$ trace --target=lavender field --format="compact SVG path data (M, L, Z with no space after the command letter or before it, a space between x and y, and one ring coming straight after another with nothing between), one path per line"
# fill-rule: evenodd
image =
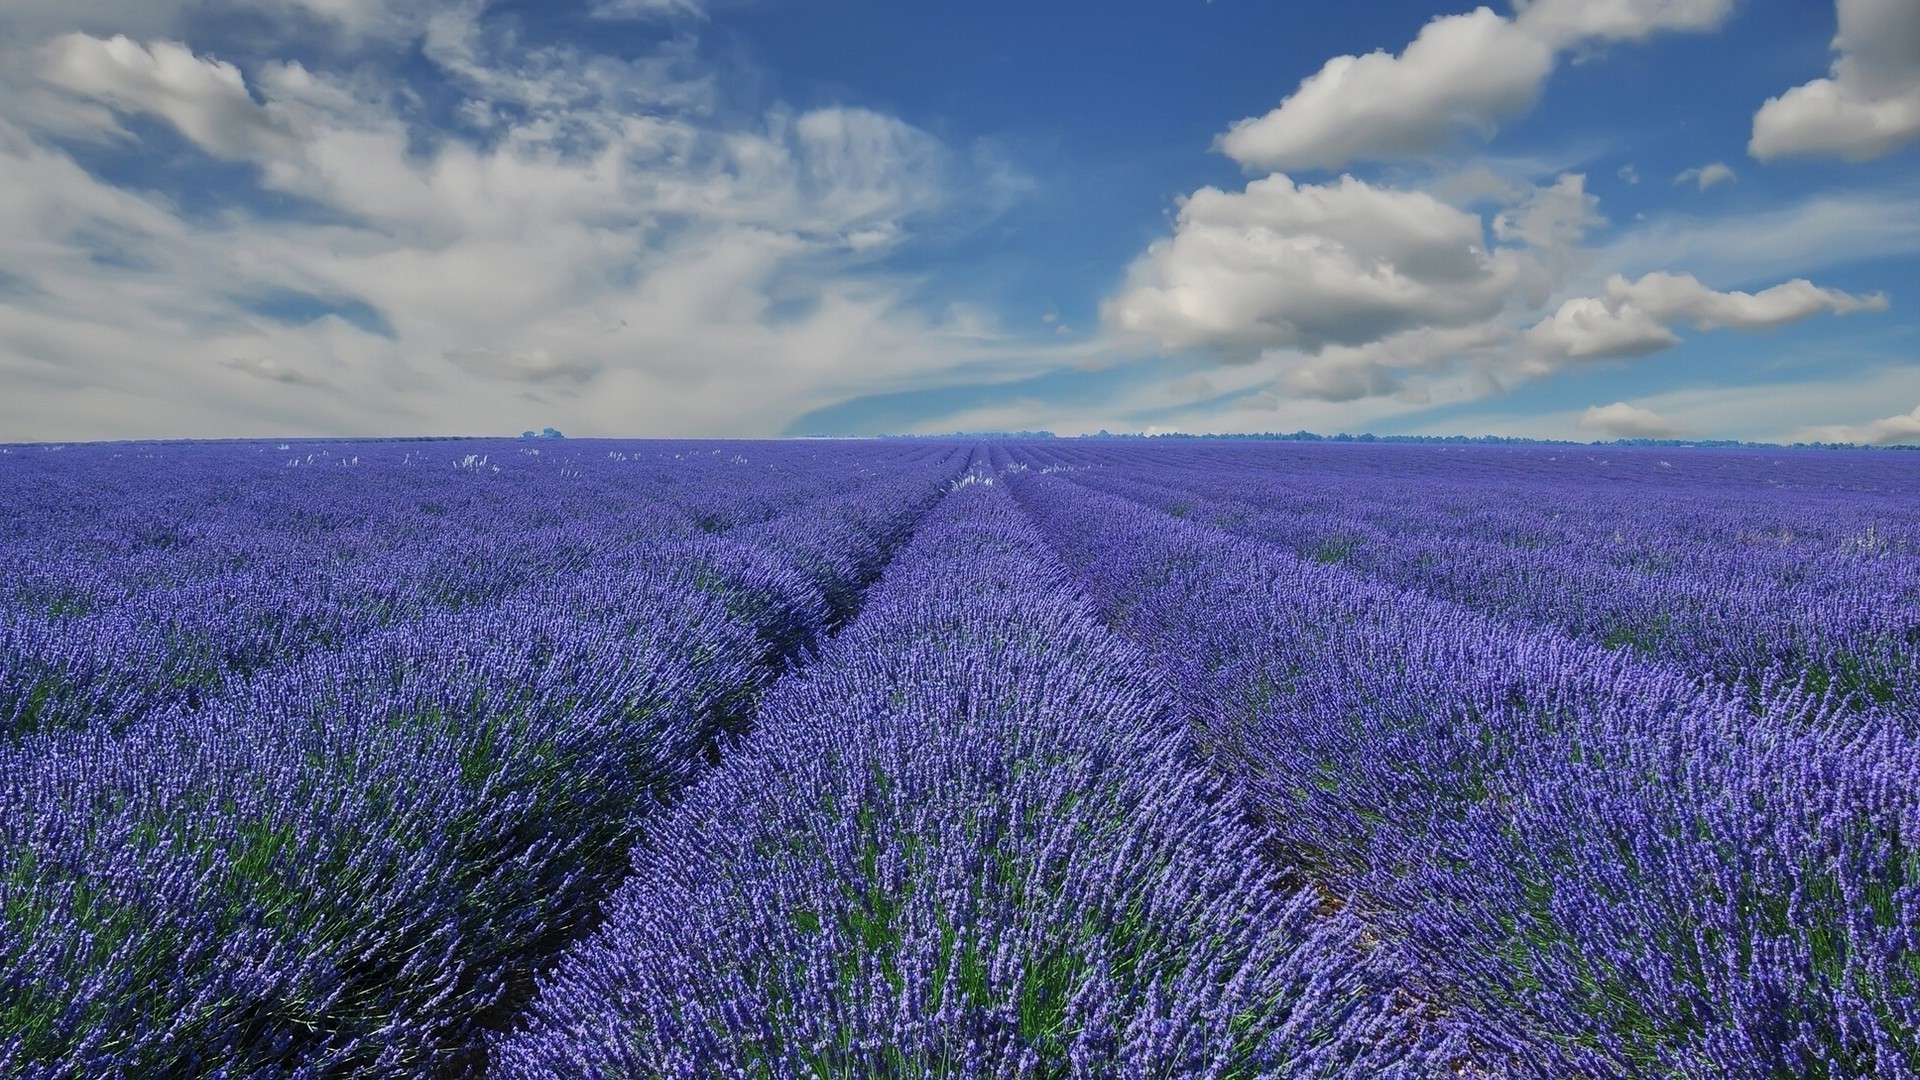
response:
M1888 452L1157 440L670 442L413 440L11 446L0 460L0 1077L1254 1078L1259 1077L1920 1077L1920 456Z

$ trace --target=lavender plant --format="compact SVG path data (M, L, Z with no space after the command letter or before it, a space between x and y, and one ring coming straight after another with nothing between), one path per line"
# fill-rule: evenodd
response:
M609 906L605 925L542 982L528 1022L495 1051L501 1075L851 1077L1401 1075L1438 1048L1417 1037L1411 1005L1391 993L1392 958L1364 940L1354 919L1319 916L1317 894L1286 886L1258 852L1261 835L1238 820L1231 800L1192 759L1185 726L1167 710L1144 657L1106 633L999 489L983 482L956 489L890 570L871 602L817 664L774 691L756 727L634 851L634 873Z
M1517 629L1422 596L1030 472L1016 477L1016 490L1114 615L1176 671L1222 768L1240 772L1285 843L1333 890L1353 890L1384 932L1423 958L1413 985L1441 1002L1490 1068L1554 1075L1907 1076L1920 1066L1914 983L1920 959L1906 930L1920 915L1908 845L1920 820L1920 760L1909 719L1784 684L1747 695L1711 688L1670 668L1531 628Z
M824 484L811 502L778 517L781 549L702 530L597 554L593 562L414 614L335 648L317 647L229 677L220 692L198 701L175 700L112 724L83 722L26 735L0 756L0 1073L49 1076L465 1074L483 1065L482 1036L520 1004L533 970L580 932L628 865L624 854L647 817L709 759L717 733L750 715L760 687L811 649L836 615L826 595L857 599L861 581L834 577L850 535L868 555L851 567L871 575L957 467L943 450L844 493Z
M1125 455L1077 453L1076 482L1389 582L1526 625L1544 625L1735 685L1803 677L1815 691L1834 685L1862 702L1920 711L1920 557L1919 493L1898 457L1729 450L1683 454L1678 469L1658 449L1484 448L1283 446L1272 448L1157 448L1149 468L1134 468Z
M0 1075L45 1078L180 1076L1107 1076L1920 1077L1920 479L1899 455L1606 448L1125 443L421 441L101 445L0 454L0 559Z

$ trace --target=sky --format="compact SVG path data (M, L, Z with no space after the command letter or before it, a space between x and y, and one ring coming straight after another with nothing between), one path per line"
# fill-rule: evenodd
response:
M761 437L978 431L1289 432L1920 443L1920 4L1912 0L1517 0L1498 8L1391 0L1130 0L908 4L870 0L6 0L0 7L0 441L210 437L481 435L554 427L574 437Z

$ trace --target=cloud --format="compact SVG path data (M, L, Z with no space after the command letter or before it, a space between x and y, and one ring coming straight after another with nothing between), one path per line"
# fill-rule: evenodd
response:
M42 49L40 75L46 82L124 113L158 115L211 155L234 160L250 160L285 152L294 141L284 125L252 99L240 71L231 63L197 57L181 43L160 40L148 48L121 35L104 40L75 32L56 38Z
M1486 228L1478 216L1424 193L1376 186L1348 175L1327 184L1299 184L1282 173L1251 182L1239 194L1206 187L1182 202L1172 236L1153 244L1132 265L1120 290L1101 307L1103 322L1122 339L1142 336L1167 352L1199 348L1236 362L1266 362L1278 366L1270 389L1298 398L1339 404L1387 398L1409 403L1484 397L1579 362L1643 357L1681 344L1679 328L1769 330L1826 311L1838 314L1887 308L1884 295L1854 296L1798 278L1754 292L1715 290L1688 274L1654 271L1632 279L1614 272L1594 295L1566 294L1544 315L1536 314L1555 292L1591 279L1593 261L1608 252L1580 246L1591 228L1605 223L1582 175L1569 173L1549 185L1513 185ZM1502 246L1486 246L1488 229Z
M1329 402L1354 402L1369 398L1389 398L1410 404L1485 396L1583 361L1638 358L1676 346L1683 340L1674 328L1769 330L1826 310L1838 313L1885 308L1883 296L1856 297L1798 279L1754 294L1711 290L1688 275L1652 273L1632 282L1617 275L1607 282L1603 296L1573 296L1523 330L1508 325L1513 312L1454 327L1418 326L1360 345L1332 345L1311 354L1268 353L1268 359L1283 366L1274 386L1292 396Z
M1772 329L1826 311L1841 315L1858 311L1884 311L1889 304L1882 293L1858 297L1837 290L1818 287L1805 279L1795 279L1754 294L1737 291L1720 292L1709 288L1690 275L1653 272L1629 283L1618 275L1607 282L1608 301L1615 306L1636 308L1664 320L1685 320L1700 329L1731 328L1745 330Z
M1794 437L1796 441L1842 443L1869 445L1920 445L1920 406L1907 413L1875 420L1863 424L1802 427Z
M1734 171L1724 163L1714 162L1704 166L1688 168L1677 174L1673 179L1673 184L1696 183L1698 190L1704 191L1719 183L1738 181Z
M1131 266L1121 293L1102 306L1102 319L1117 332L1151 337L1168 349L1200 346L1234 357L1285 346L1314 351L1330 344L1362 344L1417 325L1461 325L1488 318L1534 265L1513 250L1487 250L1481 219L1422 193L1379 188L1347 175L1326 185L1298 185L1282 174L1251 182L1240 194L1205 187L1182 202L1173 237L1155 243Z
M1748 152L1762 162L1795 155L1836 157L1858 162L1883 156L1920 137L1920 6L1909 0L1837 0L1838 31L1831 45L1836 55L1828 78L1814 79L1765 102L1754 116Z
M1642 40L1661 30L1698 31L1716 28L1732 10L1732 0L1533 0L1508 19L1487 8L1431 19L1399 56L1380 49L1364 56L1342 55L1329 60L1270 113L1237 121L1215 141L1215 148L1250 170L1336 169L1353 161L1416 158L1440 149L1461 133L1487 137L1503 122L1531 111L1561 51L1613 41Z
M1384 187L1348 176L1316 186L1277 172L1233 194L1206 187L1182 203L1171 237L1151 245L1130 267L1124 284L1100 310L1110 331L1148 337L1167 352L1196 348L1276 369L1270 386L1246 392L1340 405L1393 401L1404 407L1485 397L1583 361L1643 357L1681 344L1681 328L1767 330L1819 314L1885 309L1885 296L1844 294L1799 277L1752 292L1718 290L1665 268L1697 256L1735 283L1859 257L1859 251L1920 247L1920 219L1907 197L1823 197L1764 216L1777 228L1754 230L1749 221L1675 226L1669 219L1624 230L1601 248L1583 246L1590 231L1607 223L1580 173L1567 172L1545 186L1478 168L1443 172L1420 191ZM1272 113L1235 124L1215 145L1249 169L1331 167L1356 158L1405 158L1431 151L1461 131L1491 133L1502 119L1527 110L1558 58L1613 42L1644 40L1659 32L1713 30L1732 13L1732 0L1534 0L1506 20L1487 9L1431 20L1404 53L1334 58ZM1685 170L1676 180L1703 190L1737 178L1724 161ZM1499 202L1485 226L1467 205ZM1635 184L1640 175L1630 163L1618 175ZM1637 278L1619 272L1639 262Z
M1616 402L1606 406L1590 406L1577 422L1580 428L1604 433L1619 438L1671 439L1682 437L1683 431L1679 426L1650 410L1621 402Z
M294 386L309 386L329 390L333 389L330 383L293 368L277 359L260 357L233 357L221 362L224 366L262 379Z
M436 0L142 0L137 4L120 0L9 0L0 7L0 41L40 41L73 30L97 36L124 35L136 40L181 39L191 31L238 15L253 17L248 31L262 41L285 42L298 39L309 47L356 49L368 45L398 46L416 40L427 20L448 6ZM475 0L457 0L470 7Z
M1644 41L1660 32L1703 32L1717 29L1733 12L1735 0L1529 0L1515 0L1516 22L1534 36L1561 49L1591 42Z
M1334 169L1356 159L1415 157L1441 148L1460 131L1489 135L1501 121L1530 111L1553 64L1552 49L1484 6L1468 14L1439 17L1429 22L1399 57L1378 50L1365 56L1341 56L1331 59L1274 110L1260 117L1240 120L1216 140L1216 148L1244 166L1268 170Z
M1605 358L1629 358L1647 355L1678 344L1681 339L1663 321L1646 311L1610 298L1578 297L1564 301L1553 313L1528 329L1523 339L1533 352L1556 363Z
M1364 346L1333 346L1315 354L1281 361L1287 365L1275 384L1291 396L1329 402L1348 402L1377 397L1396 397L1405 401L1425 403L1431 394L1418 377L1461 365L1491 365L1510 345L1514 335L1502 325L1489 321L1456 328L1422 327L1404 331Z
M1543 249L1572 245L1583 239L1589 229L1606 224L1606 219L1598 213L1598 199L1584 190L1585 175L1569 173L1561 175L1552 186L1534 188L1523 193L1516 205L1498 214L1493 221L1494 234L1501 240L1515 241Z
M470 347L450 350L445 355L447 360L457 367L470 373L505 380L538 384L561 382L580 384L588 382L603 369L603 362L594 356L555 356L543 347L535 347L527 351L510 353L484 347Z
M1703 278L1734 284L1764 281L1864 260L1920 255L1920 193L1903 189L1818 194L1774 209L1715 218L1675 215L1658 217L1610 240L1596 252L1594 267L1602 273L1637 274L1684 265Z
M1334 358L1321 358L1316 362L1301 364L1282 376L1279 383L1291 396L1331 402L1346 402L1390 395L1401 389L1401 384L1384 365L1370 360L1343 363ZM1272 408L1277 408L1277 397L1270 391L1261 391L1262 395L1273 400Z
M705 0L595 0L590 6L590 13L593 17L607 19L650 20L665 20L679 18L706 18Z
M1699 386L1639 397L1637 402L1670 418L1695 435L1779 442L1810 441L1863 441L1843 438L1843 428L1866 426L1859 419L1884 415L1890 402L1920 401L1920 366L1913 365L1908 351L1897 350L1854 357L1863 364L1836 371L1817 367L1804 370L1812 378L1733 385Z
M1618 178L1630 185L1637 185L1640 179L1637 169L1631 162L1620 167L1617 171Z
M189 218L163 196L119 188L79 166L20 96L0 95L0 278L17 284L0 293L0 385L34 388L0 400L0 428L19 438L156 437L208 431L236 434L522 431L532 393L545 402L537 419L587 434L774 434L796 416L852 396L1064 364L1085 348L1038 344L1003 334L989 317L923 312L912 279L876 270L877 258L914 240L916 229L1005 198L1015 177L1000 157L953 153L933 135L876 111L840 106L798 111L775 102L756 117L715 108L717 70L681 37L619 58L565 45L525 46L475 4L422 17L418 52L321 67L256 55L212 56L179 42L63 34L40 49L0 54L1 76L72 102L59 140L79 125L111 135L128 154L154 155L114 118L149 115L177 129L191 145L170 152L253 164L218 216ZM379 314L374 332L336 315L290 320L259 316L246 299L272 294L326 297ZM417 100L450 90L468 99L457 123L427 122Z
M1880 294L1858 297L1798 279L1754 293L1714 291L1690 275L1653 272L1633 281L1616 274L1606 282L1605 296L1568 298L1554 313L1527 330L1522 339L1539 359L1550 364L1593 359L1638 357L1679 343L1671 324L1683 321L1698 329L1770 330L1826 311L1841 314L1865 310L1885 310L1888 301Z

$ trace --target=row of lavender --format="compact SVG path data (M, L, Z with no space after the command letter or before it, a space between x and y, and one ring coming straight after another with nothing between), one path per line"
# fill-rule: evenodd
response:
M1383 942L1406 951L1409 993L1439 1009L1441 1027L1473 1048L1468 1058L1496 1075L1915 1077L1920 1071L1920 731L1910 701L1813 686L1776 667L1743 687L1697 678L1685 665L1565 632L1552 617L1434 590L1240 534L1259 507L1258 487L1220 521L1205 491L1240 479L1169 468L1155 455L1109 451L1073 459L1040 446L1000 451L1015 493L1114 620L1174 674L1218 770L1241 778L1284 852ZM1509 505L1513 490L1466 469L1400 456L1421 472L1426 506L1476 508L1488 533L1556 511ZM1333 509L1383 503L1392 485L1335 494L1335 481L1274 471L1322 492L1324 520L1298 526L1337 535L1364 523ZM1862 500L1897 529L1854 575L1900 577L1909 509ZM1916 613L1911 593L1879 598L1866 624L1900 627ZM1633 521L1660 521L1658 489L1638 484ZM1857 469L1841 475L1913 486L1905 474ZM1713 532L1706 505L1696 499L1687 528ZM1216 464L1286 465L1248 450ZM1174 491L1193 512L1183 518L1154 507ZM1591 568L1571 558L1557 573L1579 578ZM1891 671L1914 657L1890 647ZM1772 513L1792 520L1791 492ZM1820 590L1830 580L1813 574L1800 587ZM1429 510L1382 508L1417 520ZM1132 502L1097 488L1139 493Z
M649 814L714 755L715 739L750 716L760 691L854 612L860 592L965 462L952 447L823 447L767 453L750 446L515 447L420 443L332 447L310 459L250 445L10 451L0 462L0 485L24 512L8 519L0 692L15 721L0 749L0 1074L11 1076L461 1075L482 1063L484 1036L523 1002L534 971L590 924Z
M418 444L295 457L226 478L285 567L282 610L332 612L347 598L384 598L257 652L226 652L201 691L148 690L122 713L35 712L0 764L0 1073L28 1075L460 1075L491 1061L501 1075L990 1076L1592 1075L1916 1076L1920 968L1915 723L1899 681L1904 594L1859 589L1893 690L1807 676L1805 651L1754 665L1706 639L1710 610L1679 619L1700 649L1620 650L1523 588L1542 571L1619 589L1594 566L1678 580L1656 535L1738 543L1728 505L1796 537L1754 580L1784 599L1837 587L1833 574L1901 581L1912 535L1899 470L1837 469L1824 479L1883 489L1668 499L1697 455L1595 509L1526 478L1550 467L1522 455L1441 469L1430 451L1262 448L1225 454L1004 446L974 464L863 604L859 593L961 465L948 447L752 447L496 448L435 463L434 483L382 477L388 501L347 494L358 453L411 473ZM9 536L11 625L201 625L181 599L206 578L218 597L264 565L183 496L159 555L108 527L116 499L58 519L82 485ZM1487 595L1422 577L1367 548L1454 529L1487 546ZM94 684L29 649L8 649L3 687ZM444 510L456 490L464 554L406 532L415 500ZM751 731L732 739L771 676L858 608L860 617L767 695ZM566 950L523 1012L530 976L589 927L619 880L599 931ZM300 501L253 490L295 476L325 492ZM1516 564L1499 552L1566 548L1562 563ZM58 470L42 457L18 491L31 499ZM126 671L166 672L171 636ZM1731 486L1780 479L1737 457ZM165 498L157 472L116 498ZM1629 556L1581 539L1610 524ZM62 528L85 542L64 564Z
M1633 647L1644 655L1737 685L1787 677L1920 712L1920 473L1904 455L1627 448L1438 447L1287 444L1263 447L1156 445L1149 457L1110 448L1047 449L1031 458L1037 468L1074 468L1076 482L1114 494L1513 621L1544 625L1612 647Z
M761 524L882 476L914 453L882 455L854 444L808 444L800 449L747 444L542 444L424 441L399 443L239 444L106 444L55 449L9 448L0 465L0 627L0 741L40 729L127 722L156 709L199 706L232 680L314 649L335 649L378 631L507 597L545 579L622 561L650 545Z
M1319 894L1262 854L1265 833L1245 823L1236 793L1213 782L1148 655L1115 636L989 471L975 467L900 555L862 612L814 666L772 691L755 726L635 850L633 874L608 906L604 925L543 980L528 1023L501 1040L493 1057L498 1075L533 1077L1228 1077L1442 1075L1461 1051L1422 1034L1420 1003L1400 992L1396 952L1368 940L1355 916L1321 917Z

